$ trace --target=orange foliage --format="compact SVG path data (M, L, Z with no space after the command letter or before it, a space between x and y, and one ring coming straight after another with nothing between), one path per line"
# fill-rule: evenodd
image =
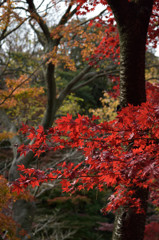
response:
M7 78L6 81L6 89L4 90L0 90L0 92L1 104L4 100L4 103L0 106L6 109L8 109L17 105L19 100L25 95L26 97L30 97L34 98L38 96L39 94L43 94L44 92L43 87L30 87L29 82L30 79L26 76L28 75L22 75L17 79L13 79Z
M30 79L26 76L28 75L22 75L17 79L11 79L7 78L6 81L6 88L2 90L0 90L0 107L7 110L8 115L9 114L10 118L16 121L15 123L16 125L21 123L22 122L30 121L33 123L32 124L39 120L38 116L39 117L41 118L40 114L44 112L45 101L44 92L44 88L42 87L31 86Z
M52 29L51 34L55 40L62 36L62 37L59 48L55 47L52 51L48 53L45 57L49 58L48 62L52 62L53 64L57 65L60 63L64 63L64 67L74 71L76 70L75 63L73 59L71 59L70 53L70 49L73 49L79 47L81 51L81 55L84 62L85 61L87 57L92 55L96 49L100 42L103 37L103 33L105 28L105 26L101 26L100 28L96 27L95 23L90 26L89 24L83 24L83 26L79 20L72 20L65 26L56 26L58 27Z
M7 132L3 131L5 132L0 132L0 141L8 139L11 139L14 135L15 137L15 133Z
M14 25L16 21L18 25L19 24L26 19L22 19L15 11L15 7L17 3L16 3L11 0L7 0L4 4L1 5L0 10L0 22L1 22L0 26L0 30L5 30L9 27L8 26L12 24L13 23Z
M18 238L16 236L16 224L14 220L12 219L11 214L11 207L16 198L15 195L16 194L11 193L10 190L9 186L7 185L7 181L1 175L0 178L0 227L0 237L2 237L2 239L13 240L18 240Z

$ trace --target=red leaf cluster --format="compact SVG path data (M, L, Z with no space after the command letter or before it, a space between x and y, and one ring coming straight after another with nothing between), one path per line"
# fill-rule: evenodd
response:
M86 0L78 0L79 6L78 14L84 15L89 12L94 11L95 8L98 4L102 4L104 9L106 6L107 12L107 13L105 17L104 16L105 21L98 17L98 22L95 27L99 27L102 25L106 26L105 27L105 33L103 38L94 53L89 60L90 61L90 65L96 64L97 59L100 60L107 58L111 58L115 63L119 64L119 55L120 51L119 42L119 35L117 30L117 26L111 9L105 0L96 0L92 2L92 4ZM159 39L159 26L158 22L159 14L159 4L158 0L154 1L152 12L149 25L147 41L147 46L149 45L155 48L157 47L157 43ZM91 27L93 19L91 20L90 25ZM128 3L132 1L128 0Z
M147 224L145 228L145 231L144 240L148 240L152 239L155 240L159 240L159 223L157 222L152 222L148 224Z
M85 188L89 190L95 187L102 191L105 186L114 188L114 193L111 195L109 204L103 211L115 210L122 205L129 205L136 208L138 212L141 212L140 205L140 200L135 197L135 190L138 188L150 188L150 198L154 204L158 205L159 194L157 190L159 186L159 106L154 101L145 103L140 106L134 106L130 105L119 112L117 118L111 122L97 123L98 117L87 118L89 117L78 115L78 119L73 119L71 115L57 119L55 127L51 128L45 133L42 127L36 130L33 127L23 126L22 132L28 132L28 138L33 140L33 144L27 147L27 151L33 151L36 155L50 149L77 148L85 158L82 162L76 165L73 163L66 164L65 162L61 164L55 169L47 169L46 172L35 169L26 169L23 165L18 168L24 173L14 184L14 190L25 188L29 185L35 186L45 181L57 179L61 179L62 187L64 191L69 191L80 190ZM26 146L21 146L20 149L23 153L26 151Z

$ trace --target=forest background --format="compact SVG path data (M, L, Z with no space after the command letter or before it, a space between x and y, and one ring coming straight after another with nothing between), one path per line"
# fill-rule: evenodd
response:
M35 127L41 123L45 130L52 126L55 120L70 113L75 117L79 114L89 115L100 115L100 121L108 121L114 119L117 114L117 108L119 104L118 94L119 72L119 42L117 29L112 15L110 15L108 7L104 5L98 16L89 19L84 16L95 7L92 3L79 13L78 3L70 2L63 4L62 13L58 11L60 3L52 1L33 2L34 1L0 1L1 15L0 27L1 31L0 40L1 51L0 56L0 70L1 74L0 85L1 128L0 139L1 153L0 157L1 179L1 226L0 233L2 239L16 239L15 227L17 224L19 239L29 239L31 235L35 239L110 239L113 227L114 216L111 212L105 216L99 210L106 205L106 200L110 194L110 190L106 189L101 192L94 190L77 192L74 196L62 193L59 181L47 183L35 187L32 191L35 200L27 193L20 195L20 199L13 204L13 199L18 197L11 195L6 185L5 178L14 181L19 175L16 165L22 163L26 166L43 169L50 167L53 168L57 163L73 161L78 164L83 157L76 150L70 149L56 152L48 151L39 158L31 153L27 154L27 157L21 156L17 152L17 147L28 142L19 130L24 123ZM146 59L146 81L157 85L158 78L158 60L152 49L157 47L158 34L150 38ZM145 239L154 228L154 239L158 237L158 215L153 206L149 206ZM159 19L156 17L156 27ZM115 94L109 94L112 90Z

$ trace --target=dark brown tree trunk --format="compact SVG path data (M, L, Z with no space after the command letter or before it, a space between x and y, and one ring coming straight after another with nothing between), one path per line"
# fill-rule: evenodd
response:
M112 240L143 240L144 236L145 224L146 218L146 214L139 214L136 213L135 209L126 207L120 207L116 213L114 227ZM137 188L136 191L135 197L139 198L141 202L142 209L144 209L145 213L146 213L147 208L148 190L146 189Z
M141 103L146 101L145 80L145 58L146 40L149 22L152 10L153 0L134 0L130 1L126 0L109 0L107 1L111 8L114 14L117 24L119 33L120 41L120 104L121 108L127 106L129 103L135 105L140 105ZM146 216L145 214L136 214L135 209L129 208L121 207L116 214L113 235L113 240L143 240L144 236L144 232ZM147 206L148 190L142 189L136 189L136 196L140 199L142 204L142 208L146 210Z

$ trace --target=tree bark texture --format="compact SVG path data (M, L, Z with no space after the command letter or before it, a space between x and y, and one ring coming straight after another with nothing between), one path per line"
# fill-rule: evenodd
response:
M121 107L125 106L129 103L135 105L140 105L141 103L146 101L145 84L145 54L146 42L148 27L149 22L152 10L153 0L146 0L148 1L140 0L133 0L129 2L126 0L107 0L114 14L116 20L119 33L120 43L120 97Z
M120 207L117 212L115 217L115 221L114 226L113 236L112 240L143 240L144 236L145 225L146 219L146 214L138 214L136 213L135 209L128 207ZM144 189L138 188L136 191L135 197L140 199L142 208L145 212L146 213L147 208L148 190L149 189Z
M120 108L127 106L129 104L138 105L146 101L145 80L145 56L146 42L148 27L153 5L154 0L134 0L130 1L126 0L107 0L114 14L116 20L119 33L120 43ZM135 209L128 207L121 207L116 214L113 235L113 240L143 240L144 236L144 232L146 216L145 214L136 214ZM140 199L142 204L143 210L144 208L146 212L148 195L148 190L142 189L136 189L136 197Z

